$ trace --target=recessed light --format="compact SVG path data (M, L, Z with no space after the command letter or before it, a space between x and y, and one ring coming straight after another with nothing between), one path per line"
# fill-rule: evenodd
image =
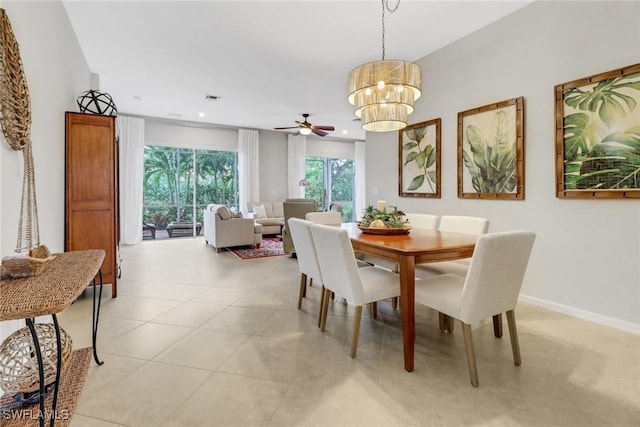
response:
M348 131L347 130L343 130L342 133L343 135L347 135L348 133Z
M132 99L136 100L140 100L143 98L140 96L136 96L138 95L132 97L134 98Z
M201 112L197 114L199 115L198 116L201 118L205 117L205 113Z

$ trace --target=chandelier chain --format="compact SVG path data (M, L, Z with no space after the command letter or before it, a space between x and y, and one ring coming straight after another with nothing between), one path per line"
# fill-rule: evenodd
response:
M389 8L389 0L381 0L382 4L382 20L381 18L382 26L382 60L385 60L385 12L389 12L390 14L394 13L398 8L401 0L397 0L397 2L393 8Z

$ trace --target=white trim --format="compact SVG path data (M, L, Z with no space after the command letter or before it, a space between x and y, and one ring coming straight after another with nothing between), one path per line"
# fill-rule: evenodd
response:
M521 294L519 297L519 301L544 308L567 315L610 327L638 335L640 335L640 325L591 312L542 299Z

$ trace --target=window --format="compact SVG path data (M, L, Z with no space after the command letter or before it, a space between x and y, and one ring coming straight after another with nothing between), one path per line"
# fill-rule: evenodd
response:
M144 159L143 210L143 222L155 224L157 230L164 230L170 222L193 222L194 217L201 224L203 217L202 211L210 203L223 204L237 209L239 204L238 187L237 152L146 145Z
M305 196L309 198L314 198L323 210L330 210L342 212L342 222L349 222L353 221L354 179L354 170L353 161L349 159L335 159L319 157L306 157L305 171L306 177L309 181L310 185L305 188Z

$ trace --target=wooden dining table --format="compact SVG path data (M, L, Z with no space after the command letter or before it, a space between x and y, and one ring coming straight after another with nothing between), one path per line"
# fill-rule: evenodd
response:
M471 257L475 247L477 236L466 234L426 229L411 229L408 234L396 235L383 235L363 233L358 227L357 223L346 223L341 226L348 231L354 250L384 258L398 263L401 289L400 303L403 339L404 361L404 367L410 373L414 368L415 316L415 264L454 260Z

